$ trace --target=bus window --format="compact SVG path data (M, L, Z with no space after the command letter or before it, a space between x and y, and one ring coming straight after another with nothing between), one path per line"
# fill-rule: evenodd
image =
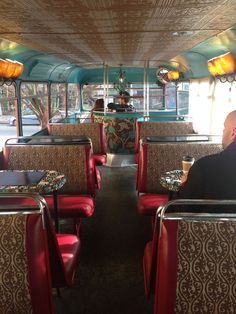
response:
M188 115L189 113L189 84L188 82L184 82L182 83L178 83L177 93L178 109L178 114L181 115Z
M87 84L83 86L83 110L87 110L89 111L92 109L96 99L104 98L104 88L102 84ZM143 83L130 83L127 90L130 94L131 97L129 103L135 107L137 111L143 111ZM150 110L162 109L163 105L163 90L155 84L150 84L149 91L149 96ZM108 96L107 103L112 102L117 102L118 91L114 88L114 84L110 84L108 87Z
M188 114L188 107L189 83L178 83L178 86L174 83L168 83L165 88L165 96L162 87L155 83L149 83L149 110L154 112L160 110L169 109L176 110L176 89L177 87L178 107L178 114ZM104 98L104 89L102 84L87 84L83 86L83 110L91 111L97 98ZM143 111L144 103L144 88L143 83L130 83L127 90L131 97L129 103L133 105L137 111ZM113 85L109 85L108 94L108 102L117 102L117 96L118 92Z
M203 79L198 79L192 80L190 84L189 101L190 105L189 108L190 114L193 119L194 127L198 133L213 134L221 135L223 131L223 124L226 116L230 112L236 108L236 82L229 82L221 83L220 81L207 78Z
M78 84L75 84L69 83L68 86L67 107L68 111L68 115L72 113L75 113L79 111L80 105L80 89Z
M16 131L16 127L9 127L11 126L11 122L15 120L16 114L15 107L16 109L16 99L15 86L13 83L11 86L5 85L1 86L0 89L0 151L6 140L10 137L16 137L17 133ZM14 124L12 125L15 125L15 121Z
M87 85L83 85L82 96L83 101L82 104L82 110L85 111L90 111L93 107L96 100L96 99L103 98L104 98L104 89L102 84L85 84ZM113 99L109 99L108 103L111 102L113 102ZM111 87L110 85L109 87Z
M22 125L23 135L31 135L35 133L41 129L47 127L48 115L46 110L47 104L48 94L47 83L27 83L25 82L21 84L20 92L21 94L21 103Z
M51 107L50 116L52 120L53 121L58 119L58 120L66 116L66 84L52 83L50 87L51 87Z

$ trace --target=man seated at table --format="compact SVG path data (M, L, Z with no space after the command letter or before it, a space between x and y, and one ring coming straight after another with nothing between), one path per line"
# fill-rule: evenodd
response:
M203 157L196 161L190 169L186 181L181 188L178 194L178 198L215 199L236 199L236 110L229 113L225 120L222 141L223 151L219 153Z
M110 111L123 112L134 112L135 110L134 106L128 103L130 99L130 94L126 91L124 91L119 93L119 104L113 103L109 103L108 105L108 109L112 110Z

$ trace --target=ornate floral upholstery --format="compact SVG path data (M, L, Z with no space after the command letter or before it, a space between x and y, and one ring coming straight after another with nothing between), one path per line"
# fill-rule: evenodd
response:
M113 117L109 118L103 119L106 127L106 135L108 146L109 152L112 153L133 153L134 151L135 130L135 126L136 118L129 117L127 118L116 118Z
M236 222L230 221L215 222L203 221L180 221L178 229L178 264L175 313L204 313L233 313L236 309Z
M137 155L139 152L140 143L140 139L150 136L158 136L179 135L190 134L194 133L193 127L192 123L188 122L180 121L174 121L170 122L137 122L136 128L135 149L136 156L136 161L138 161L137 158L138 159Z
M220 144L208 142L200 142L194 143L152 143L150 144L144 142L141 146L141 151L142 157L139 161L143 164L139 166L138 191L145 193L163 193L167 191L161 186L159 181L161 175L168 171L178 169L182 169L182 157L186 155L193 156L196 160L204 156L216 153L219 153L222 149L222 145Z
M41 314L45 313L50 314L54 313L52 298L52 287L58 288L73 285L80 251L80 239L77 235L60 233L56 235L44 198L36 194L18 193L0 193L1 214L0 217L0 291L1 295L0 302L0 313L24 314L26 313ZM34 209L30 212L29 208Z
M32 313L36 314L45 313L51 314L54 313L53 306L51 288L51 275L49 265L48 248L45 236L45 230L43 226L41 214L36 213L32 214L23 214L19 213L11 214L10 213L0 215L0 290L1 297L0 300L0 313L12 313L23 314Z
M69 218L73 218L75 230L79 230L79 219L92 216L95 205L95 193L96 189L95 182L95 169L92 154L91 144L71 145L27 145L5 146L3 158L4 160L4 169L11 170L55 170L65 175L66 179L66 182L62 189L58 190L58 213L59 217ZM54 204L53 195L47 195L45 197L52 214L54 211Z
M23 146L8 147L4 149L9 151L9 152L5 167L6 169L21 170L25 170L29 169L34 170L55 170L62 173L66 176L66 183L59 193L80 194L93 193L94 190L88 190L88 180L89 176L86 171L87 163L84 145L42 145L38 146L30 145L25 145Z
M93 147L93 151L97 164L102 164L106 162L106 159L102 160L101 159L101 155L106 155L107 147L106 149L106 144L104 127L102 123L83 123L81 124L51 124L49 127L49 133L52 135L61 135L80 136L82 135L87 136L91 139Z
M29 284L27 276L27 256L25 239L26 229L26 216L19 216L1 215L0 218L0 280L0 292L1 296L0 301L0 313L32 313L31 298L29 288ZM15 275L17 270L17 276Z
M235 313L236 305L236 229L236 221L210 220L206 218L192 220L186 219L172 219L162 219L161 228L161 237L159 238L158 251L157 274L155 298L155 308L154 313L158 314L207 313Z

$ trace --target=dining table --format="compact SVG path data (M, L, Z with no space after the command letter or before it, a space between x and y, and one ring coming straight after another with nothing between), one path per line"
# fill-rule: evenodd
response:
M53 194L54 208L55 230L58 231L58 206L57 197L58 191L63 187L66 182L65 175L53 170L0 170L0 193L34 193L42 195L49 194Z
M160 182L161 186L168 190L169 194L169 199L172 199L174 193L177 193L182 185L185 181L186 180L185 175L183 170L178 169L170 171L169 171L160 176Z
M173 143L180 142L207 142L213 139L212 138L210 135L202 135L198 134L194 135L190 134L188 135L182 135L164 136L152 136L146 137L146 141L149 142L175 142Z
M82 144L91 143L91 139L87 136L83 135L74 136L68 135L47 135L41 136L43 135L39 136L22 136L15 138L10 138L5 142L5 146L10 145L20 145L24 144L35 145L53 145L69 145Z

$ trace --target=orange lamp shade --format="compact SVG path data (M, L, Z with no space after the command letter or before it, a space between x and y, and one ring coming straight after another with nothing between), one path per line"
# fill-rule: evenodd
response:
M236 67L235 64L235 60L233 54L229 52L230 53L226 53L226 54L221 56L220 58L221 66L225 73L226 74L230 74L234 72Z
M167 74L167 76L170 81L177 80L179 79L180 75L178 71L169 71Z
M221 75L230 74L236 71L236 63L233 55L229 52L230 53L227 53L218 57L212 59L208 61L208 69L210 73L214 76Z
M5 77L5 74L8 66L8 62L6 60L2 59L0 59L0 77Z
M24 65L22 63L15 61L15 70L12 76L12 78L18 78L22 73L24 69Z
M6 60L8 63L7 69L6 69L4 77L7 78L11 78L15 71L16 65L15 61L14 61L7 59Z
M214 58L208 61L208 69L209 71L213 76L224 75L225 73L222 67L220 60L220 58L216 57L218 58Z
M222 66L221 58L217 58L214 60L214 65L218 76L219 75L224 75L225 73L225 72Z
M217 70L215 66L214 65L214 64L213 60L209 60L211 61L208 61L208 69L212 76L216 76L217 74Z

